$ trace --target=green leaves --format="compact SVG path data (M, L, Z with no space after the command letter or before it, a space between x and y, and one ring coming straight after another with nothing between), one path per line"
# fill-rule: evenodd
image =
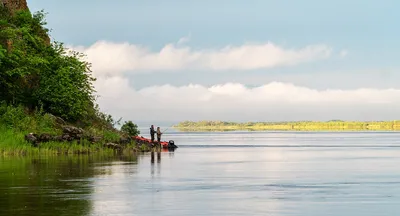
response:
M2 61L5 56L5 55L7 51L8 50L4 49L0 44L0 65Z
M45 43L47 36L48 29L44 28L45 23L45 15L42 11L38 12L33 15L28 11L19 11L13 16L9 16L4 10L0 10L0 90L0 101L4 101L15 105L20 104L33 109L42 105L45 111L61 117L69 121L75 121L86 118L89 113L95 116L96 112L94 107L94 89L92 83L95 79L91 75L90 64L81 60L82 54L75 52L67 53L62 43L55 42L51 45Z
M49 69L41 71L39 86L40 86L35 95L48 111L54 114L62 117L68 120L76 120L87 114L87 108L91 101L91 94L92 90L88 84L90 78L86 73L80 62L73 58L59 55L55 55L49 62Z
M125 122L121 127L121 131L129 135L130 136L136 136L140 134L140 131L138 130L138 126L131 121L126 122L125 120Z

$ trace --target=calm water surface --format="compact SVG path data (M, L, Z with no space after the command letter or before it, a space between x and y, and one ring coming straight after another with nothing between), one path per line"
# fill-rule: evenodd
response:
M301 132L241 132L189 133L169 131L165 135L165 139L173 139L180 148L173 152L166 152L133 156L107 156L101 155L79 156L0 158L0 215L207 215L275 215L279 216L296 215L336 215L340 216L349 215L400 215L400 133L386 132L344 132L339 133L319 132L315 133Z

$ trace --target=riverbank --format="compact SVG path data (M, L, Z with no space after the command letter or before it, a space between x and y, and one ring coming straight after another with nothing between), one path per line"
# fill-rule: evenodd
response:
M233 122L211 121L200 121L196 122L192 121L185 121L173 126L176 129L182 131L236 131L240 130L257 131L279 130L284 131L400 131L400 121L370 121L366 122L350 121L340 121L328 121L324 122L320 121L284 122L255 122L239 123Z
M25 133L19 132L9 129L0 128L0 155L57 155L61 154L65 155L84 154L102 153L107 154L132 154L142 152L147 152L156 151L156 149L146 145L139 145L134 141L119 144L119 142L108 142L105 140L97 142L91 142L88 140L83 139L80 141L54 141L44 142L37 145L34 145L25 139Z
M111 139L104 139L94 142L87 139L68 141L51 141L36 143L35 144L26 139L27 132L16 131L12 129L8 129L4 127L0 127L0 155L57 155L61 154L65 155L84 154L102 153L107 154L132 154L140 152L148 152L155 151L155 149L147 145L139 145L133 140L125 140L125 142L121 142L121 140Z
M137 144L129 135L112 127L111 125L103 124L95 124L82 128L67 122L60 118L48 113L35 112L31 113L27 112L22 106L16 107L4 105L0 105L0 155L18 155L41 154L89 154L98 152L111 153L124 153L145 152L155 150L149 145Z

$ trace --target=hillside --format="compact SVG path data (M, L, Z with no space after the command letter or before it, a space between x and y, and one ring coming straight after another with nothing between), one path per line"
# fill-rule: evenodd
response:
M0 151L5 152L11 149L27 149L30 141L33 146L47 146L43 142L50 143L47 147L64 151L70 151L73 145L78 150L75 152L88 152L106 146L113 148L121 143L128 144L135 144L128 137L138 134L137 125L126 122L130 127L125 131L118 131L114 126L122 120L115 121L112 116L101 112L95 100L97 96L93 84L96 79L92 76L90 63L82 60L83 54L65 48L61 42L50 41L49 31L46 27L46 21L43 11L31 13L25 0L0 0L0 125ZM79 131L79 136L72 135L70 131ZM57 144L64 146L62 150Z

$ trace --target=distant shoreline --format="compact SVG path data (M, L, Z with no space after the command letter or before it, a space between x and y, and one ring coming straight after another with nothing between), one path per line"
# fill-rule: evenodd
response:
M400 131L400 121L367 121L363 122L359 121L344 121L336 120L334 121L304 121L282 122L255 122L239 123L233 122L211 121L187 121L181 122L173 126L176 129L182 131L237 131L241 130L250 131Z

